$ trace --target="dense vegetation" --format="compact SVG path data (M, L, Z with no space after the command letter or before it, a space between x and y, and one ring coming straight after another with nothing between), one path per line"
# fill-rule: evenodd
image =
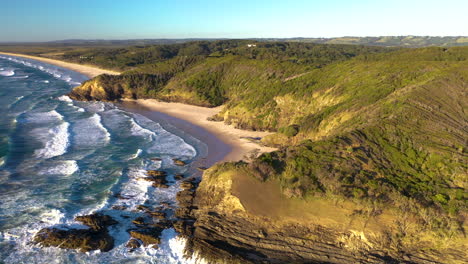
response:
M90 97L85 99L155 98L207 106L225 105L224 110L213 118L244 128L279 132L263 139L263 143L280 147L278 151L261 155L250 163L237 163L235 169L250 174L263 181L279 181L284 195L297 199L336 197L353 200L369 209L364 214L377 215L387 208L395 208L414 218L419 225L444 237L463 235L468 196L466 190L468 164L466 145L467 134L466 97L468 74L468 47L404 49L391 49L357 46L292 43L253 43L246 41L220 41L216 42L201 42L152 47L134 47L92 55L96 64L109 65L107 59L120 68L139 66L119 76L102 76L90 81L74 91L71 95L78 99L92 84L113 95L109 97Z

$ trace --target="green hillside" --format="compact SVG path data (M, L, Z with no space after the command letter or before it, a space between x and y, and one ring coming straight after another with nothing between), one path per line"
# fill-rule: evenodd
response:
M219 164L214 174L225 175L245 174L264 182L275 182L279 184L283 197L307 201L314 200L344 199L361 206L360 213L371 218L392 210L405 214L416 230L424 230L424 236L398 229L402 220L392 220L390 236L397 248L406 249L424 244L428 248L449 248L451 243L441 244L437 241L465 239L467 204L468 161L466 145L468 136L467 126L468 47L401 49L368 48L357 46L331 46L311 44L259 44L255 47L248 47L243 44L235 48L227 48L226 52L210 50L210 55L179 55L153 63L148 62L119 76L100 76L83 84L69 93L72 98L84 100L117 100L123 98L151 98L207 106L225 105L223 111L213 118L245 129L277 131L262 140L264 144L278 147L279 151L264 154L248 163Z

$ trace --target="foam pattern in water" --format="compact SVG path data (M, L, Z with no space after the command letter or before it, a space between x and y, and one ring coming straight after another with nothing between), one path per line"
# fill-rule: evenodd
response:
M143 213L135 211L137 205L144 204L156 207L163 202L174 203L179 186L173 179L174 173L188 173L187 168L173 165L172 157L190 162L198 157L197 148L182 138L166 130L158 123L139 115L124 111L109 103L95 102L75 102L65 95L71 87L86 79L68 70L31 60L0 55L0 91L0 107L4 115L0 117L0 124L6 128L0 131L0 136L7 138L8 143L0 164L0 252L0 262L11 263L204 263L197 257L189 259L183 257L184 240L178 237L173 229L165 230L162 235L162 242L159 248L143 247L131 252L124 246L130 237L126 230L132 226L131 220ZM83 228L80 224L74 221L75 216L92 213L99 210L118 220L119 224L110 228L110 234L114 237L116 246L109 252L97 252L83 253L55 248L43 248L30 242L38 230L45 227L70 225ZM143 180L148 169L162 169L168 171L172 186L166 189L154 188L150 182Z

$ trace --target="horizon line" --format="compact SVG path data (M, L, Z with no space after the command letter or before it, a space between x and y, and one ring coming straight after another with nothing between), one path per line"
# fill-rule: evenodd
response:
M325 37L299 37L301 36L293 37L233 37L196 37L174 38L158 37L152 38L111 38L107 39L93 38L76 38L61 39L42 41L0 41L0 44L19 43L46 43L66 41L114 41L147 40L244 40L267 39L325 39L348 38L371 38L394 37L430 37L439 38L450 37L454 38L459 37L468 37L464 35L381 35L367 36L347 35L349 36Z

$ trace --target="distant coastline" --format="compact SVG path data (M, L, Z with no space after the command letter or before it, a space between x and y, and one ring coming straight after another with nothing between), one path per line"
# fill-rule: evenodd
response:
M58 60L35 56L20 54L16 53L0 52L0 54L11 56L16 56L35 60L54 65L72 70L80 73L87 76L87 77L92 78L97 76L101 74L106 74L117 75L121 73L119 72L113 71L100 68L94 66L84 65L74 63L66 62Z

